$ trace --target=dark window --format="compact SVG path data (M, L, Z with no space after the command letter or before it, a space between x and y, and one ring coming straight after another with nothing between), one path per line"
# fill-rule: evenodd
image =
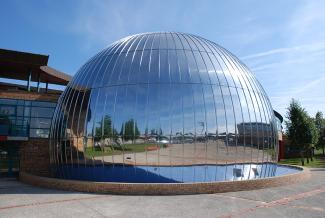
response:
M49 129L30 129L30 137L35 138L48 138L49 133Z
M31 114L32 117L46 117L51 118L53 114L54 110L54 108L44 108L36 107L32 107Z
M52 119L42 118L31 118L30 123L30 127L33 128L50 128L51 120Z
M56 105L56 103L50 102L35 101L32 101L32 106L45 107L55 107Z

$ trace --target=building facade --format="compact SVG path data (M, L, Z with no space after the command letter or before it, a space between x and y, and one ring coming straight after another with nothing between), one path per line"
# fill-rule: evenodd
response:
M64 86L69 82L70 76L56 70L47 66L49 56L28 53L8 50L0 49L0 157L0 170L2 176L9 176L16 175L21 170L41 175L49 175L49 170L48 139L52 117L59 97L62 92L61 90L50 89L53 84Z

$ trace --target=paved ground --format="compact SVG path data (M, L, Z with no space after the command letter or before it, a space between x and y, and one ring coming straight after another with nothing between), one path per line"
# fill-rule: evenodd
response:
M77 193L38 188L23 184L14 180L0 179L0 217L79 217L180 217L325 217L325 169L312 169L312 177L309 181L289 186L252 191L235 192L219 194L197 195L173 196L124 196Z

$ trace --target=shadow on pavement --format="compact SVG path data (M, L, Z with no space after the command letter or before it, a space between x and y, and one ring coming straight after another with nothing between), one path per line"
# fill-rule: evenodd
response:
M3 194L76 194L81 192L72 192L55 189L45 188L43 188L22 183L17 179L19 178L0 178L0 195Z

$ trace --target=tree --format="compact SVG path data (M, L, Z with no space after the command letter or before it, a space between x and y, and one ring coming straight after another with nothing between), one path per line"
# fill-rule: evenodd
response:
M317 149L322 149L323 153L323 156L325 156L325 119L323 117L323 113L319 111L318 111L315 116L315 125L318 135L318 141L316 145Z
M294 99L292 99L288 108L287 109L287 113L286 117L289 121L286 121L287 131L287 135L291 145L297 146L300 152L302 165L304 165L304 160L306 152L310 152L312 144L315 143L316 138L315 135L315 126L311 119L308 115L304 108L303 109L299 102Z
M311 159L312 162L313 160L313 155L312 148L313 150L315 146L318 142L319 138L319 134L317 129L315 123L314 119L309 117L309 126L311 133L311 137L312 137L310 146L308 147L309 149L307 150L308 154L307 159L307 163L309 163L309 161L308 157L312 158Z

